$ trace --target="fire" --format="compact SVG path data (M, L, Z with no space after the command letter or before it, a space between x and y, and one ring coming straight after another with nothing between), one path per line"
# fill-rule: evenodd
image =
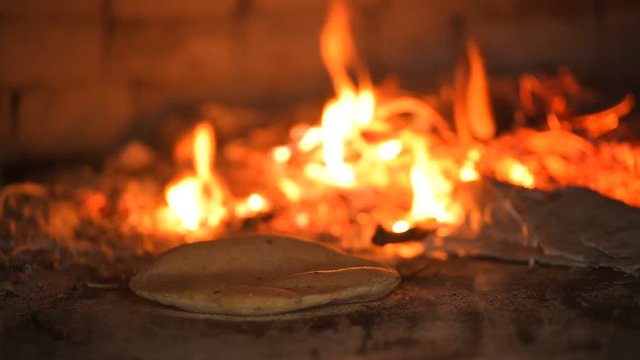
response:
M587 134L592 137L597 137L618 128L620 118L630 113L634 105L634 100L633 96L629 94L620 102L610 108L597 113L580 116L573 119L573 122L577 128L584 129Z
M456 69L455 77L456 81L455 85L454 114L456 126L460 138L464 141L469 142L472 137L479 140L489 140L493 138L496 132L494 119L489 98L489 87L483 58L480 52L478 45L470 39L467 43L467 51L468 63L459 65Z
M172 214L179 219L183 228L190 232L196 231L203 227L215 229L228 214L223 204L223 193L222 188L213 170L215 155L215 136L213 128L209 123L203 122L196 126L191 137L192 147L192 164L194 174L184 176L168 186L165 192L165 198Z
M288 200L292 202L296 202L300 200L302 196L302 190L298 184L291 180L287 178L280 179L278 184L280 189L284 194Z
M478 46L476 42L470 41L467 44L467 50L469 58L469 70L468 87L466 95L469 120L469 124L473 134L477 139L484 140L488 140L494 137L495 133L495 122L489 99L489 86L483 59Z
M418 222L430 219L434 219L443 223L449 223L455 220L454 215L445 207L450 198L450 194L452 190L452 185L440 172L437 168L437 164L429 159L427 152L427 147L425 142L416 140L413 147L414 155L414 163L411 169L410 175L413 192L413 197L410 215L411 221Z
M305 177L313 182L335 187L347 196L356 196L373 191L391 192L400 191L407 185L411 187L411 199L407 199L409 211L396 210L392 216L403 219L397 221L393 231L400 232L425 221L453 223L461 220L451 198L453 185L437 162L430 154L430 146L422 132L435 129L444 137L452 138L446 122L430 107L418 99L406 96L379 103L376 97L373 85L358 55L350 30L348 9L343 1L331 1L328 17L320 37L322 58L331 78L336 96L328 102L324 108L320 125L307 127L301 136L297 126L292 132L297 149L309 154L303 161L302 169ZM300 186L288 178L279 180L279 187L288 199L299 199L306 194L296 191ZM402 114L409 114L413 119L414 124L393 134L388 120ZM379 141L367 139L366 133L381 134L383 139ZM376 218L381 223L390 223L387 218ZM314 156L317 148L320 153L320 161ZM386 135L396 135L390 138Z
M406 259L413 258L424 253L424 245L421 243L411 242L406 243L392 244L387 244L382 248L386 253L391 255Z
M332 81L334 97L328 100L317 124L297 124L289 130L290 141L251 161L260 163L263 188L243 189L249 196L233 200L224 192L214 166L216 145L213 127L206 123L198 124L190 137L177 145L176 152L191 162L191 170L167 186L165 195L170 213L179 223L179 230L186 233L217 229L227 221L256 217L260 219L275 218L268 229L314 237L328 235L340 239L345 247L369 246L372 234L382 225L398 236L413 236L413 229L427 226L439 236L462 223L480 224L484 218L463 196L468 186L462 184L493 178L530 189L549 189L561 185L584 186L634 205L640 205L640 165L640 149L629 144L603 141L602 135L614 131L635 104L631 94L600 112L578 115L571 113L571 105L584 89L568 71L562 70L557 78L539 78L532 75L522 75L513 98L518 115L511 131L498 132L491 103L489 79L479 45L470 39L466 44L466 55L454 72L453 101L443 103L453 108L453 119L445 119L426 98L377 90L359 56L350 28L350 14L344 1L333 0L320 35L321 56ZM384 250L406 258L424 253L423 244L387 245ZM524 128L533 119L539 130ZM430 252L429 256L440 257L447 254ZM605 181L596 174L608 174Z
M368 74L364 69L358 57L354 41L350 31L349 13L345 3L339 0L335 0L331 3L329 15L321 33L321 54L325 65L331 77L336 94L336 98L332 100L326 105L322 116L321 135L323 150L323 160L326 167L326 181L341 187L353 187L356 181L354 168L345 161L345 152L349 142L358 135L359 130L369 125L373 120L375 108L375 98ZM350 77L349 70L352 66L358 77L358 86Z
M270 208L270 204L268 200L263 196L256 193L252 193L243 201L237 204L235 210L235 215L241 218L243 218L257 215L266 211Z
M215 156L215 140L212 126L207 123L201 123L196 126L194 133L193 158L193 164L197 177L204 182L209 182L213 176L212 169L213 163L213 159Z
M284 146L280 146L273 149L273 157L276 162L281 163L286 163L290 159L292 155L291 151L288 147Z
M402 144L398 139L394 139L384 142L377 146L377 154L379 159L383 161L390 161L394 159L399 155L403 148Z
M466 158L459 171L459 179L463 182L470 182L479 180L481 176L480 175L477 169L477 164L481 157L480 151L475 148L471 148L467 153Z
M344 161L345 144L350 136L352 123L351 122L354 118L353 110L355 105L355 99L342 96L335 101L328 104L323 113L322 128L323 158L327 171L327 180L336 185L346 187L350 187L354 185L355 181L355 174L353 168Z
M508 181L513 184L528 188L535 188L535 180L534 176L530 170L524 165L516 160L512 159L508 159L503 162L503 166L507 174Z
M394 222L391 229L393 233L403 233L409 230L411 226L411 225L408 221L404 220L399 220L395 222Z

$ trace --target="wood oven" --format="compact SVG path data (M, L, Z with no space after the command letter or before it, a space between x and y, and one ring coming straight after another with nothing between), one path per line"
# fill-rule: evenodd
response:
M528 1L248 0L67 0L53 2L30 0L0 3L0 352L3 358L170 358L337 358L632 358L638 352L640 263L640 151L635 98L640 87L639 50L633 46L639 27L640 6L631 0ZM380 300L328 305L278 314L251 316L189 312L137 297L129 288L129 280L172 247L246 233L286 234L395 268L402 280L398 288Z

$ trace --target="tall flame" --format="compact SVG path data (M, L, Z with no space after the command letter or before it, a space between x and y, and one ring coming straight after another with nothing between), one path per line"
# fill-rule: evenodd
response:
M481 140L488 140L494 137L495 133L495 124L489 98L489 86L483 58L480 52L478 45L473 41L467 42L467 50L469 58L469 74L467 94L467 107L468 111L470 128L475 137Z
M357 136L358 130L367 126L373 121L375 106L375 98L372 85L368 75L358 56L353 38L351 34L348 8L342 0L333 0L330 5L328 17L320 36L322 58L331 77L336 97L325 105L322 118L321 135L323 150L323 159L327 172L327 181L341 187L351 187L356 183L354 168L345 161L345 146L353 137ZM349 74L350 69L354 70L358 84L354 83Z
M443 136L447 135L448 127L435 111L419 100L407 96L388 100L383 106L378 106L370 77L360 59L351 33L348 8L343 0L333 0L330 4L328 16L320 36L322 58L332 80L335 96L325 106L320 127L310 127L299 139L297 147L304 152L308 152L320 145L323 165L312 161L305 164L304 173L308 178L328 183L341 188L360 189L371 187L386 191L393 191L401 177L392 175L400 163L409 165L406 160L411 159L412 163L409 176L413 192L411 212L393 226L393 231L402 232L406 224L416 225L426 220L454 222L460 219L450 210L452 185L444 175L436 160L431 157L423 129L436 128ZM415 126L410 126L399 136L378 141L368 141L364 133L370 129L374 132L390 128L385 120L399 114L413 114ZM286 187L281 184L283 192L288 193Z
M193 164L196 175L202 182L209 182L213 177L212 167L214 166L215 152L216 151L215 138L213 127L207 123L199 123L194 130L193 151Z
M202 122L196 126L193 132L192 143L192 164L195 174L183 177L174 183L169 185L165 192L165 197L170 209L180 221L183 227L189 231L195 231L203 227L214 228L220 224L227 212L223 205L223 192L220 184L213 170L215 155L215 136L213 128L209 123Z
M472 40L468 40L466 45L467 57L467 63L459 65L456 69L455 80L456 93L454 105L454 113L455 121L459 136L465 141L469 141L471 137L484 141L492 139L495 135L495 122L489 98L489 85L483 58L476 42Z

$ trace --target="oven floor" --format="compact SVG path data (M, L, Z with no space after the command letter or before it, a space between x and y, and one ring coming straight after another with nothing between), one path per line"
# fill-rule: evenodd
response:
M0 295L0 353L4 359L143 359L370 359L539 358L578 359L605 358L635 358L640 351L640 279L611 271L540 267L529 269L525 265L469 259L451 259L446 261L424 260L410 264L416 271L405 277L399 289L381 301L356 305L332 306L280 316L246 319L188 314L138 298L125 288L100 288L78 281L78 277L67 273L52 274L40 285L42 290L28 297L12 294Z

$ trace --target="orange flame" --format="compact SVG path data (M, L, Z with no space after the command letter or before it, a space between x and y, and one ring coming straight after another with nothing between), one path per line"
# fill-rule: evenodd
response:
M399 155L402 150L403 146L401 142L397 139L393 139L385 142L377 146L377 154L379 159L383 161L390 161L394 159Z
M483 58L476 42L469 40L466 44L468 63L459 65L456 69L455 80L456 83L454 107L454 114L456 126L460 137L465 141L469 141L471 137L484 141L492 139L495 135L495 122L489 98L489 85Z
M395 222L394 222L391 228L392 232L397 233L402 233L406 232L411 228L411 224L408 221L404 220L399 220Z
M512 184L521 186L527 188L535 188L535 178L532 172L523 164L516 160L508 158L502 163L503 168L507 173L507 178Z
M451 195L453 187L436 160L432 158L424 131L435 131L442 138L448 141L454 138L445 120L434 110L420 99L404 96L387 100L384 104L378 104L370 78L357 53L355 43L350 32L349 13L344 1L333 0L329 9L329 13L320 37L322 58L331 77L336 96L327 103L323 112L320 126L306 127L301 135L300 126L292 128L292 137L305 158L302 167L304 177L351 191L371 190L378 191L396 191L409 180L413 194L410 213L405 218L395 221L392 231L403 232L410 227L427 220L451 223L460 220L457 210L453 211ZM288 200L297 201L306 195L300 186L286 176L278 179L278 186ZM399 115L408 115L412 117L413 125L389 138L392 126L387 120ZM380 140L367 139L366 132L384 134ZM399 176L393 174L401 169L407 172ZM315 149L320 149L320 156L315 158ZM274 159L287 158L284 154ZM388 219L377 219L388 224Z
M215 154L215 137L213 128L209 123L201 122L194 130L192 140L192 163L195 174L183 177L167 187L165 191L165 198L170 210L179 220L181 224L187 231L194 232L203 227L216 228L228 213L223 205L223 193L222 188L214 173L213 169Z
M336 98L327 103L322 116L321 137L323 149L323 160L326 167L325 181L341 187L353 187L356 182L354 168L345 161L345 148L348 142L356 136L358 130L367 126L373 121L375 105L375 98L369 77L358 57L354 41L351 35L348 8L342 0L333 0L331 4L328 17L321 33L321 54L325 65L331 77L336 94ZM354 69L358 79L358 87L349 76L350 67Z
M467 94L467 105L470 127L473 134L477 139L484 140L489 140L495 136L495 122L489 98L489 85L485 68L484 61L477 44L473 41L467 42L467 50L469 58L469 74Z
M383 250L387 254L398 257L408 259L413 258L420 255L424 253L424 244L419 242L409 242L405 243L392 243L384 245Z
M476 164L480 159L481 155L478 149L473 148L467 152L467 156L462 166L459 171L459 179L463 182L470 182L474 181L479 180L481 176L476 168Z
M278 189L282 196L269 197L265 192L255 192L230 206L231 215L241 218L261 214L270 209L280 209L283 201L290 207L279 220L284 230L302 230L306 233L320 232L343 238L342 245L368 243L371 235L380 224L389 225L393 233L404 233L415 227L436 222L447 225L459 225L464 221L476 230L484 220L484 214L476 214L468 199L456 199L466 195L459 183L476 181L485 175L528 188L548 189L558 184L586 186L629 203L640 205L640 148L629 143L593 142L579 134L595 138L616 128L620 118L631 111L635 99L630 95L614 106L594 114L571 116L572 95L582 91L580 84L566 70L557 81L526 75L520 79L519 125L528 119L546 115L548 130L540 131L521 129L496 137L496 125L491 106L488 77L482 55L477 44L471 40L466 43L466 58L456 69L453 105L456 133L444 118L431 106L432 98L403 95L389 91L376 93L370 77L359 57L350 29L350 15L344 0L332 0L320 37L321 56L330 76L335 95L325 105L320 123L315 126L298 124L289 131L293 143L273 148L269 155L271 176L264 181L272 181L270 189ZM192 135L176 147L176 157L191 162L191 172L173 182L164 190L169 212L180 226L168 225L176 230L189 233L216 229L226 217L225 195L214 168L216 144L213 126L201 122L194 130ZM408 257L424 253L423 244L387 245L384 250ZM446 253L430 251L427 256L441 258ZM264 159L256 156L250 165ZM446 225L438 230L450 230Z
M256 215L262 213L266 211L270 208L270 204L268 200L263 196L256 193L252 193L243 201L237 204L235 208L235 215L242 218Z
M618 127L619 121L620 118L630 113L634 105L634 95L628 94L622 101L610 108L597 113L582 116L574 118L572 122L576 127L584 129L590 137L597 137L608 132L613 130Z
M410 215L411 221L418 222L430 219L434 219L443 223L450 223L456 220L454 215L447 206L451 199L451 193L453 189L451 182L446 179L438 168L438 164L430 159L427 150L427 143L418 139L413 143L414 161L410 175L413 192L413 200Z

